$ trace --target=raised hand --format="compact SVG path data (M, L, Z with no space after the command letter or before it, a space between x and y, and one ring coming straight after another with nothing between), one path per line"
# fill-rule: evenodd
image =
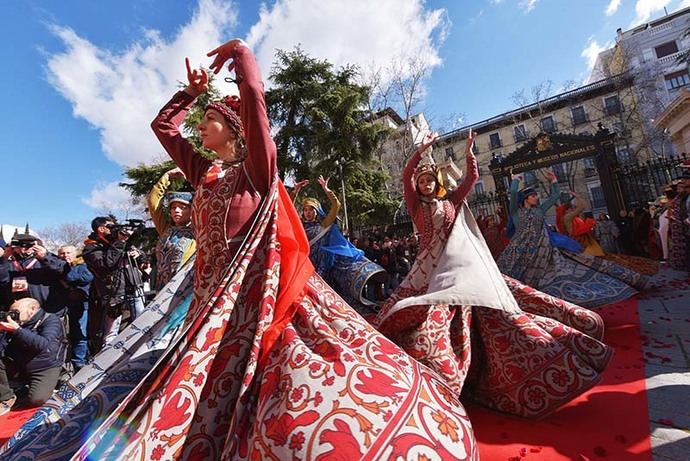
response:
M321 185L322 189L326 192L330 190L328 187L328 182L330 178L325 178L321 175L320 175L317 181Z
M185 58L187 73L188 84L185 91L192 96L196 97L208 91L209 87L209 80L208 75L204 69L191 69L190 63L188 58Z
M544 171L544 175L549 181L553 183L558 181L556 174L552 171L547 169L547 170Z
M208 58L209 57L215 56L214 60L210 66L210 68L214 74L218 74L227 60L231 59L233 51L240 45L246 45L241 39L234 39L222 45L207 53ZM234 67L234 63L232 61L228 66L228 70L232 71Z
M298 191L305 187L309 184L310 181L308 179L304 179L306 180L299 181L294 184L294 190Z
M475 134L471 128L470 128L468 132L468 136L466 142L465 151L465 155L473 155L473 148L476 136L476 132Z
M169 178L185 178L186 180L186 177L182 171L179 167L177 167L170 170L165 174L167 174Z

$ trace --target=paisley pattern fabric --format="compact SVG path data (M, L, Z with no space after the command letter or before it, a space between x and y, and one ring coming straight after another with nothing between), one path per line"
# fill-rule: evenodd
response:
M346 255L348 249L344 247L342 252L329 251L322 249L327 243L331 230L322 233L322 226L318 221L302 222L306 233L311 243L310 248L310 258L320 276L349 304L359 311L361 306L371 306L376 304L365 297L365 287L370 281L379 280L382 284L388 276L385 269L378 264L373 262L361 254L361 250L352 247L354 257Z
M170 226L164 235L159 238L156 247L156 267L155 290L160 290L169 282L174 274L180 269L185 253L194 240L194 234L193 229L189 226Z
M495 410L528 418L542 418L596 384L612 355L612 350L599 340L603 335L603 321L597 314L535 290L505 276L505 281L523 311L515 313L473 306L423 305L395 309L397 301L426 292L426 274L433 270L439 260L455 218L455 208L447 200L421 204L424 217L420 241L420 252L408 276L383 306L375 321L378 328L411 355L440 374L455 392Z
M149 369L119 374L121 388L99 387L88 399L78 398L70 408L54 398L8 446L13 459L176 459L331 459L334 453L353 459L407 459L425 456L431 459L478 459L470 423L452 390L431 371L422 366L371 327L316 275L311 276L293 317L263 362L260 354L262 332L269 328L281 264L276 237L275 196L269 210L264 211L246 244L241 246L208 302L193 305L185 323L164 350L148 357L141 349L130 354L147 358ZM131 336L142 339L138 320L120 334L114 348ZM87 402L102 408L92 409L88 420L83 413ZM107 409L98 398L109 390L114 394L107 397ZM197 193L197 199L203 205L206 195Z
M687 227L683 222L684 217L682 212L683 204L687 196L683 195L677 195L671 202L669 207L668 214L669 225L668 228L668 262L672 269L686 271L690 270L690 264L687 247L688 243L688 238L686 234Z
M626 299L648 286L648 279L643 275L604 259L581 253L574 253L555 248L550 242L543 212L537 208L519 208L519 225L516 233L497 261L498 266L504 274L558 298L564 299L583 307L594 307Z
M161 322L141 323L137 320L117 337L109 359L100 356L66 388L31 420L4 449L3 458L17 460L118 459L165 460L242 460L415 459L478 460L472 427L456 393L434 372L420 364L373 328L324 283L308 261L308 244L295 209L277 176L274 145L271 138L257 63L247 48L239 45L232 53L242 102L240 110L249 152L242 164L222 165L202 159L180 135L178 127L192 98L179 92L160 113L152 126L166 149L197 189L192 212L197 241L192 300L184 317L173 315L186 305L159 312ZM155 326L157 343L147 343L150 324ZM99 373L87 387L81 387L89 373ZM129 362L143 364L129 370ZM181 282L182 272L170 283Z

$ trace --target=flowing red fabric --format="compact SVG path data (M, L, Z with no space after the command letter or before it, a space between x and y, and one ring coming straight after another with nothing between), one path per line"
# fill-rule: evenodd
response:
M282 182L278 183L278 207L277 238L280 245L281 258L280 263L279 291L276 303L273 321L262 338L261 362L263 362L274 344L293 316L298 306L297 302L303 294L305 285L314 272L314 268L309 259L309 244L299 216Z
M596 225L596 221L591 218L583 219L579 217L575 217L572 222L572 229L571 236L575 237L585 235L592 231Z
M476 433L481 457L486 460L531 461L603 460L608 461L650 461L652 457L645 375L645 367L640 330L637 299L632 298L619 303L606 305L597 310L605 320L607 328L604 341L617 349L611 363L605 372L601 383L548 417L539 421L522 420L500 414L472 405L467 408Z

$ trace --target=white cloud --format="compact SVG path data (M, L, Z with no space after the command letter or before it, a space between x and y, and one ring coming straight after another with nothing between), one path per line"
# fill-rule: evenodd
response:
M581 56L586 59L587 63L587 68L588 72L592 70L596 62L597 58L601 52L611 47L612 45L609 41L601 46L594 37L595 36L590 36L588 40L587 46L581 51Z
M159 157L162 149L149 127L151 120L176 89L179 81L186 79L184 57L188 55L193 64L210 64L204 54L231 35L227 32L236 22L235 8L232 3L219 0L200 0L197 10L189 23L181 27L168 42L156 30L145 30L141 39L122 51L114 51L99 47L83 38L70 28L54 26L53 31L62 41L66 48L64 52L52 55L47 62L48 81L72 104L74 115L85 120L99 131L102 149L110 159L121 165L131 166L141 162L147 163Z
M651 18L654 13L661 11L670 4L672 0L637 0L635 7L636 16L630 26L633 27L646 22Z
M379 0L375 2L354 2L347 0L277 0L270 8L262 7L259 21L251 28L247 41L255 50L262 69L270 69L276 49L290 50L299 43L305 52L314 57L327 60L337 66L354 63L364 69L371 68L373 64L379 67L386 67L391 61L419 53L431 67L442 64L437 48L444 38L449 24L443 9L431 10L425 8L423 0Z
M520 0L519 4L518 5L522 8L528 13L532 11L536 6L538 2L538 0Z
M678 5L678 9L680 9L685 8L690 6L690 0L682 0L680 4Z
M605 11L606 16L610 16L616 13L616 12L619 8L621 3L621 0L611 0L607 7Z
M97 211L103 213L112 213L126 218L141 216L143 213L143 207L138 201L134 201L132 196L129 191L120 186L118 182L112 182L108 183L103 183L99 184L93 188L88 198L83 198L82 202Z

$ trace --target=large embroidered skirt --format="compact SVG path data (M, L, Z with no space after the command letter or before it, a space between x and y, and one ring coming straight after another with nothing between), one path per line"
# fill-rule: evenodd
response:
M400 288L384 305L376 320L379 329L418 360L436 370L457 393L494 410L528 418L544 417L598 383L614 351L598 340L603 337L603 321L597 314L540 292L511 279L505 279L524 313L512 314L500 310L477 307L440 305L414 306L396 311L389 315L398 299L417 294L404 287Z
M120 359L105 360L100 356L81 372L3 447L3 458L15 460L114 459L190 460L195 459L278 459L325 460L336 456L346 459L478 459L472 428L455 392L434 372L418 363L359 316L315 274L310 276L271 348L263 349L265 336L273 331L280 290L281 250L276 235L275 201L262 216L209 300L192 303L184 322L163 334L164 324L150 328L151 314L142 316L120 334L112 349L103 352L128 349ZM155 328L166 341L149 344L147 332ZM171 307L161 318L178 310ZM182 273L172 280L181 284ZM134 368L134 362L148 365ZM83 384L92 375L91 385Z

